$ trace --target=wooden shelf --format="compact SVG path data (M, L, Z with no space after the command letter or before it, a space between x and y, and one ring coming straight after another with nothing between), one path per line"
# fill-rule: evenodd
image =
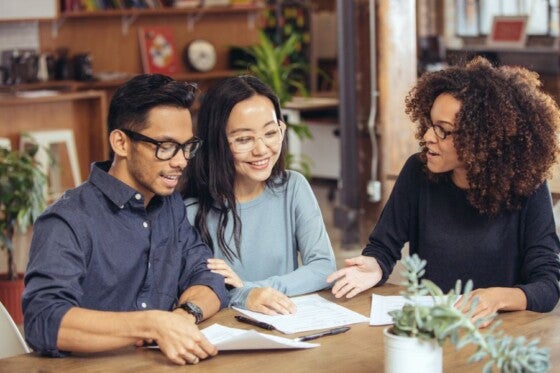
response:
M104 17L140 16L182 15L211 14L220 14L243 13L256 12L264 9L264 7L260 5L250 5L246 6L230 6L226 7L222 6L208 7L184 8L175 8L171 7L167 8L147 9L129 8L131 9L113 9L94 11L65 11L60 14L61 18L81 18Z
M39 130L49 130L70 129L74 131L81 175L85 178L89 173L89 168L92 161L107 159L109 154L108 150L106 118L107 108L106 94L102 91L82 91L84 92L62 93L50 96L31 98L26 98L0 95L0 124L0 136L9 138L14 149L18 147L22 133Z
M9 92L13 92L29 90L54 89L64 91L83 91L91 89L112 89L118 87L136 74L130 74L129 76L119 79L91 81L79 81L71 80L53 81L30 83L7 86L0 86L0 91ZM203 81L225 78L237 75L240 72L232 70L215 70L203 73L197 72L184 72L172 75L173 79L195 83Z

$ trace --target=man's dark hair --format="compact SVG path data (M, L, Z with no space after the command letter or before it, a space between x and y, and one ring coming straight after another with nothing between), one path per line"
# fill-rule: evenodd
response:
M127 129L137 131L141 130L147 126L146 120L150 110L155 107L166 106L189 109L194 101L195 97L196 86L185 82L176 81L169 77L159 74L141 74L131 79L118 88L115 92L110 104L108 118L108 133L110 134L113 130L120 129Z

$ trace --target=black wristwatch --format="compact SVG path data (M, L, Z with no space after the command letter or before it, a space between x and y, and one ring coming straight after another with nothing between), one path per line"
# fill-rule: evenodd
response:
M203 317L203 313L200 307L195 304L191 302L187 302L180 304L174 309L180 308L184 310L195 317L195 324L199 324L202 321Z

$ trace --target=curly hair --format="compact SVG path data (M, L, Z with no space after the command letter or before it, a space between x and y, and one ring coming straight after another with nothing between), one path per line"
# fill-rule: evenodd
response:
M422 138L431 125L430 112L435 99L446 92L462 103L455 119L456 133L453 139L458 158L465 165L469 186L467 197L470 204L482 214L496 215L504 211L512 211L521 208L522 202L538 188L550 174L550 170L555 161L558 150L557 130L560 123L560 113L554 100L542 91L538 75L524 68L507 66L495 67L487 60L478 56L464 66L454 66L444 70L423 75L405 99L406 112L413 122L417 122L416 136L424 150L420 156L426 163L426 150ZM431 180L442 177L432 173L426 168Z

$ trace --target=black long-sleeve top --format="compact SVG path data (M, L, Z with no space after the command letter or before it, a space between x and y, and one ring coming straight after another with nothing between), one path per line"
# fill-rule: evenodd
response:
M475 288L498 287L517 287L523 290L527 298L527 310L546 312L552 310L559 300L560 265L559 260L560 242L556 233L550 193L546 184L542 184L525 202L520 210L502 213L493 217L482 215L470 205L466 198L466 192L455 186L449 177L435 183L429 180L417 155L413 155L408 159L399 176L389 199L362 255L375 257L384 272L380 285L386 281L395 264L401 257L401 248L409 241L410 254L416 253L427 262L424 278L432 280L445 291L454 287L457 279L461 279L463 283L472 278Z

